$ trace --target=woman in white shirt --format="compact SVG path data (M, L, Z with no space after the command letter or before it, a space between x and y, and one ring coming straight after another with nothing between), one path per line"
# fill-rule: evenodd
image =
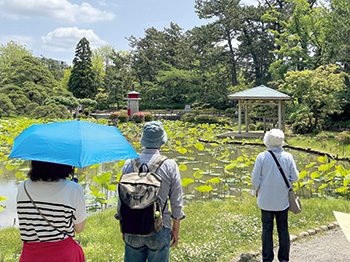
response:
M262 234L262 245L263 261L273 261L274 257L273 248L273 228L274 218L276 218L277 229L279 238L279 243L278 260L282 262L289 262L290 240L288 226L288 215L289 199L288 197L289 189L286 185L281 173L278 168L276 163L270 153L266 151L259 154L256 160L251 179L253 188L256 192L258 206L261 210L263 227ZM272 129L264 135L264 142L267 147L267 150L273 152L278 160L289 182L293 183L298 181L299 174L293 156L283 150L284 140L284 133L278 129Z
M32 167L28 174L29 179L19 185L17 197L17 209L21 238L24 243L20 260L20 262L42 262L46 261L55 262L63 261L70 262L81 262L85 261L83 250L73 239L75 232L79 233L83 231L86 221L86 211L85 198L83 189L79 184L67 179L74 171L74 167L60 164L38 161L32 161Z

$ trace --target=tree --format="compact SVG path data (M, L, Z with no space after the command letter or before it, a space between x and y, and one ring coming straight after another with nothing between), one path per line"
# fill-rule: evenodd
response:
M239 57L234 42L237 36L237 29L236 31L237 24L236 22L240 23L239 18L241 10L240 5L240 0L195 0L195 6L196 12L200 19L217 19L210 24L215 28L217 39L216 43L224 43L227 47L227 51L225 52L230 68L231 83L233 86L238 84L237 75L237 65Z
M308 125L311 131L319 127L319 121L336 112L340 111L342 102L344 102L338 98L339 93L346 87L344 82L346 74L339 72L339 67L334 65L330 65L326 66L321 66L314 70L309 70L288 72L285 76L285 83L280 86L280 90L289 94L295 98L295 102L307 108Z
M346 73L350 73L350 39L349 35L350 21L350 4L348 0L328 0L331 11L328 16L329 24L327 33L331 39L332 49L332 54L336 62L340 62Z
M167 71L160 71L157 77L157 80L159 88L159 93L162 94L162 104L168 107L176 107L181 106L181 108L184 108L184 104L194 103L199 92L199 79L198 75L194 72L187 70L180 70L172 67ZM153 103L157 103L156 99Z
M39 62L41 63L48 68L54 77L58 82L61 81L64 76L65 72L69 67L66 62L62 61L55 60L50 58L47 58L43 56L40 57Z
M25 82L31 82L38 85L45 87L47 91L51 91L54 87L58 86L58 82L54 78L50 71L35 58L31 56L25 56L20 59L13 62L12 65L12 69L8 72L0 85L13 84L18 85L16 86L22 87Z
M68 84L68 90L73 93L76 98L89 98L94 99L97 92L97 87L95 81L96 77L92 69L92 55L88 40L84 36L77 45L75 53L75 57L73 61L73 69L72 69Z
M117 105L117 110L120 110L121 105L125 103L124 99L127 92L129 90L133 87L135 80L135 76L132 74L131 69L130 61L131 57L129 52L118 51L120 52L113 51L110 57L111 61L110 65L106 69L105 82L105 86L107 93L108 91L110 105L111 103L114 109L115 102Z
M13 69L12 64L13 62L21 60L23 56L32 56L32 51L28 50L25 45L22 45L15 41L11 41L4 45L0 45L0 82L1 82L8 72L12 70Z
M277 49L275 52L278 58L271 66L270 71L272 73L274 80L283 80L284 74L289 71L301 71L307 69L313 70L321 66L331 62L332 56L330 41L331 34L328 29L329 20L327 19L328 11L325 7L317 6L314 1L309 0L293 0L283 7L288 11L281 9L278 10L274 8L270 9L264 16L264 20L272 22L278 21L278 30L272 27L271 31L275 37Z
M15 113L16 109L11 100L8 96L2 93L0 93L0 103L1 105L0 110L0 114L3 115L9 116L13 113Z

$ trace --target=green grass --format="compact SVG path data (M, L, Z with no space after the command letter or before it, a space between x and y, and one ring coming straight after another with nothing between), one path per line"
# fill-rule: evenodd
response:
M327 133L329 137L326 141L323 141L312 135L299 135L294 137L290 137L286 139L286 143L289 145L294 146L299 146L305 148L309 148L325 152L329 152L340 157L350 157L350 145L346 145L344 148L344 155L343 152L343 147L342 145L336 146L339 142L333 137L339 134L338 133L334 133L328 132Z
M261 245L260 238L261 231L260 212L256 204L256 198L247 194L243 200L219 200L200 202L191 202L185 208L186 219L181 222L180 239L178 246L171 249L171 261L201 261L218 261L222 262L229 261L243 253L259 250ZM84 232L77 237L81 242L88 261L98 262L108 261L112 262L123 261L124 245L120 231L118 221L113 218L116 209L109 209L88 218ZM289 213L290 234L297 234L302 231L335 221L332 210L350 213L350 204L345 200L337 199L302 199L303 210L301 214L296 215ZM21 250L22 243L17 229L10 228L0 231L0 261L17 261Z

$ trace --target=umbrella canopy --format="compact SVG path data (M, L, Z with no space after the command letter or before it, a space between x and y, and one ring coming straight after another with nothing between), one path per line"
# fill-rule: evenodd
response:
M28 160L35 160L69 165L81 168L95 164L133 158L138 158L138 155L122 134L116 127L104 125L78 120L67 121L44 124L34 124L26 129L16 137L12 150L9 158L16 158Z

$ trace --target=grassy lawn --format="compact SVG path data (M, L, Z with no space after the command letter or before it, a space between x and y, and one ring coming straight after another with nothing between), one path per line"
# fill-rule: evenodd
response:
M246 253L253 250L259 250L261 245L260 238L261 230L260 211L257 207L255 198L247 194L243 200L218 200L202 202L191 202L185 207L186 219L181 222L180 241L177 247L171 249L171 261L218 261L222 262L229 261L243 252ZM89 261L97 262L101 261L123 261L124 246L118 223L114 218L115 209L108 209L89 218L84 232L76 237L81 241L85 253ZM290 213L290 233L293 234L335 221L332 211L350 212L350 206L347 201L339 199L318 199L302 199L303 210L301 214L295 215ZM18 261L22 246L18 229L10 228L0 231L0 261Z
M325 135L326 133L328 137L327 139L323 139L319 136L315 135L299 135L286 138L286 142L288 145L304 147L305 148L310 148L312 149L331 153L340 157L350 157L350 144L343 147L343 145L338 145L338 140L334 137L338 135L338 133L332 132L331 132L325 132Z

